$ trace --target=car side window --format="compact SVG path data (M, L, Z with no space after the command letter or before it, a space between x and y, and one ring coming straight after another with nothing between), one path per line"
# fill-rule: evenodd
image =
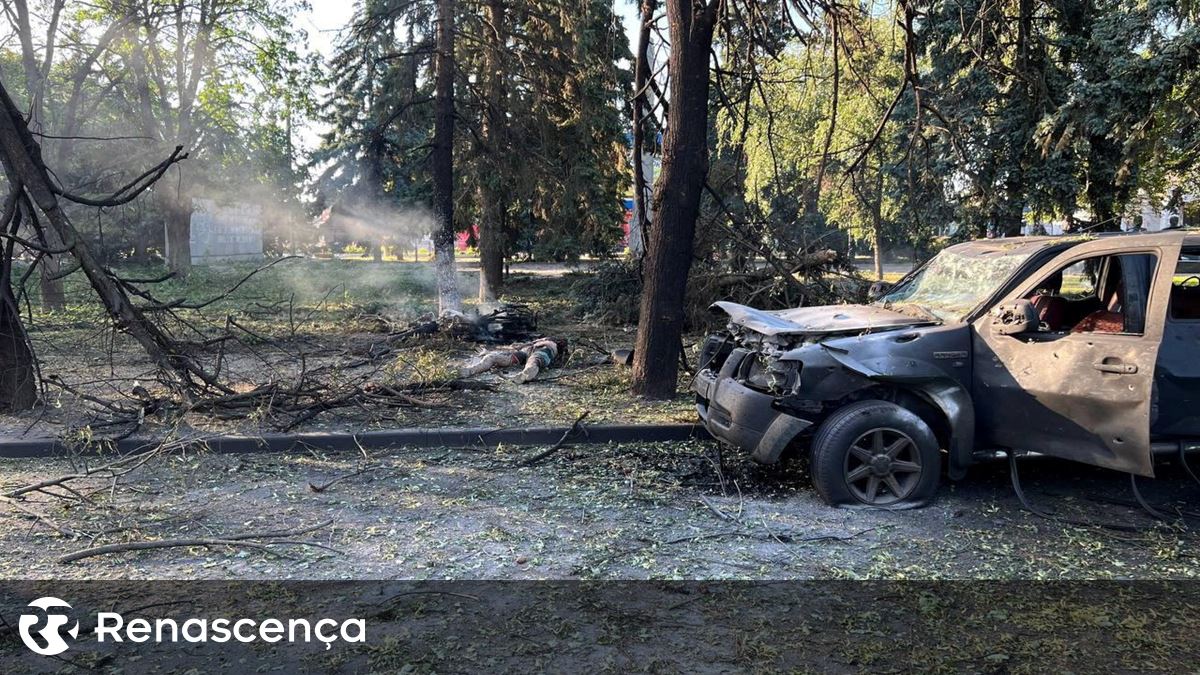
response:
M1092 257L1073 262L1046 276L1027 297L1038 312L1041 332L1058 334L1085 333L1142 334L1145 328L1146 311L1158 258L1151 253L1135 253Z
M1059 288L1059 296L1071 301L1077 301L1096 296L1096 270L1088 267L1094 267L1091 260L1083 260L1072 264L1061 271L1061 282Z
M1200 250L1194 249L1185 249L1181 254L1175 270L1170 297L1170 316L1173 320L1200 321Z

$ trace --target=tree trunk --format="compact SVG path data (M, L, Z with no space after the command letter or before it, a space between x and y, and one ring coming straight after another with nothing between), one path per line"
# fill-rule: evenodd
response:
M132 262L143 263L149 259L149 249L146 236L138 236L134 243L131 258Z
M649 228L650 216L647 210L647 196L653 192L652 176L646 176L647 163L652 168L652 162L647 162L645 139L648 124L647 113L650 109L647 90L652 76L649 60L649 48L657 0L642 0L640 6L641 23L637 48L635 70L635 96L633 102L632 124L633 142L632 161L634 173L634 206L628 241L629 248L634 257L640 260L645 252L645 238Z
M164 373L174 374L182 386L179 390L185 395L194 375L211 385L216 383L205 373L158 327L146 319L142 311L132 302L124 289L108 274L63 212L41 157L40 147L29 131L19 111L0 80L0 155L7 173L15 178L11 184L21 183L34 204L44 215L47 222L75 258L116 325L137 341Z
M671 397L676 390L687 281L692 261L696 222L702 190L708 168L708 146L709 60L719 0L710 0L709 4L697 4L690 0L666 0L671 46L669 64L670 102L661 173L654 199L658 220L650 231L644 266L644 287L641 300L633 373L633 392L651 398Z
M433 186L433 205L435 229L432 235L433 242L439 306L439 313L461 310L461 298L457 283L454 255L455 231L453 216L453 140L455 119L454 102L454 0L438 0L436 48L435 103L434 137L431 155Z
M64 287L61 275L62 270L61 255L47 254L41 257L39 264L39 285L41 297L41 303L44 310L49 312L65 310L66 304ZM52 229L48 228L42 232L43 246L51 250L59 250L63 248L61 240Z
M163 200L165 225L164 234L168 269L179 277L186 277L191 270L190 230L191 210L189 200L183 195L167 194ZM167 187L167 191L174 191L174 187Z
M882 234L880 225L876 222L873 226L872 231L873 261L873 271L875 280L879 281L883 280Z
M0 283L0 349L0 411L9 412L30 409L37 401L34 360L20 317L19 309L12 290L10 281L6 276Z
M22 48L22 62L29 99L28 126L34 133L45 133L45 110L48 80L46 67L51 63L55 46L52 32L47 36L45 61L40 64L33 41L30 14L25 0L17 0L14 4L19 41ZM65 309L65 294L63 288L63 281L59 276L62 266L59 255L47 254L41 257L39 263L39 283L42 307L47 311L61 311ZM41 245L52 250L61 250L62 244L52 232L48 230L42 234ZM52 6L51 23L56 26L63 2L55 2Z
M384 170L386 143L382 127L377 127L367 147L364 171L360 184L356 186L353 195L357 207L362 207L365 213L369 213L380 205L388 203L384 187ZM367 240L364 244L368 250L364 255L369 254L375 262L382 262L384 234L377 228L370 228L375 231L371 233L375 238ZM366 216L372 218L376 216Z
M883 193L884 185L882 160L877 175L876 189L872 205L872 243L874 251L874 274L877 281L883 281L883 222L882 213Z
M479 231L480 276L479 299L480 303L493 303L501 297L503 290L504 245L503 222L499 196L496 191L485 185L479 187L481 209Z
M479 301L483 303L495 302L502 295L504 247L502 190L495 189L494 182L500 180L503 173L496 158L506 151L505 134L507 111L502 55L507 41L504 8L500 0L490 0L485 8L485 21L492 28L486 32L488 42L484 57L484 83L487 108L483 117L481 135L488 160L484 165L493 169L482 176L479 187L480 215L478 242L480 258Z
M15 246L13 240L7 240L2 249L4 257L0 261L0 411L7 412L30 409L37 403L36 374L33 354L20 317L20 310L11 285L12 262ZM6 205L14 210L11 231L15 233L21 222L19 207L15 200L16 195L12 195ZM10 190L17 190L15 182L9 177Z

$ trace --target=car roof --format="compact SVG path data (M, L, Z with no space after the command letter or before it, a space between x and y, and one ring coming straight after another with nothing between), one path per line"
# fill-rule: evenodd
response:
M1041 251L1052 249L1064 250L1081 243L1098 239L1118 238L1131 247L1168 243L1180 243L1185 246L1200 246L1200 229L1175 228L1156 232L1127 232L1071 234L1052 236L1026 236L984 239L971 241L949 247L960 255L986 257L1011 254L1028 255Z

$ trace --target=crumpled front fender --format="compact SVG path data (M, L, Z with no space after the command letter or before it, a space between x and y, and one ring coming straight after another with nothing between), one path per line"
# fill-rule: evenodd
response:
M947 422L950 434L948 451L950 456L949 469L950 479L960 479L965 475L966 467L972 463L975 440L975 410L969 391L940 367L925 361L911 358L879 357L859 361L848 352L826 346L826 352L846 369L873 381L895 384L918 395L941 411Z

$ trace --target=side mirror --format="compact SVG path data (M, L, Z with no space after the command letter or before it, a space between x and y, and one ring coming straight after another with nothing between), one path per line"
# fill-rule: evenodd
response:
M1037 330L1040 324L1039 312L1028 299L1021 299L1011 302L1001 303L991 310L993 330L1000 335L1016 335Z
M869 301L873 301L877 300L885 295L894 287L894 283L883 281L876 281L868 288L867 295Z

